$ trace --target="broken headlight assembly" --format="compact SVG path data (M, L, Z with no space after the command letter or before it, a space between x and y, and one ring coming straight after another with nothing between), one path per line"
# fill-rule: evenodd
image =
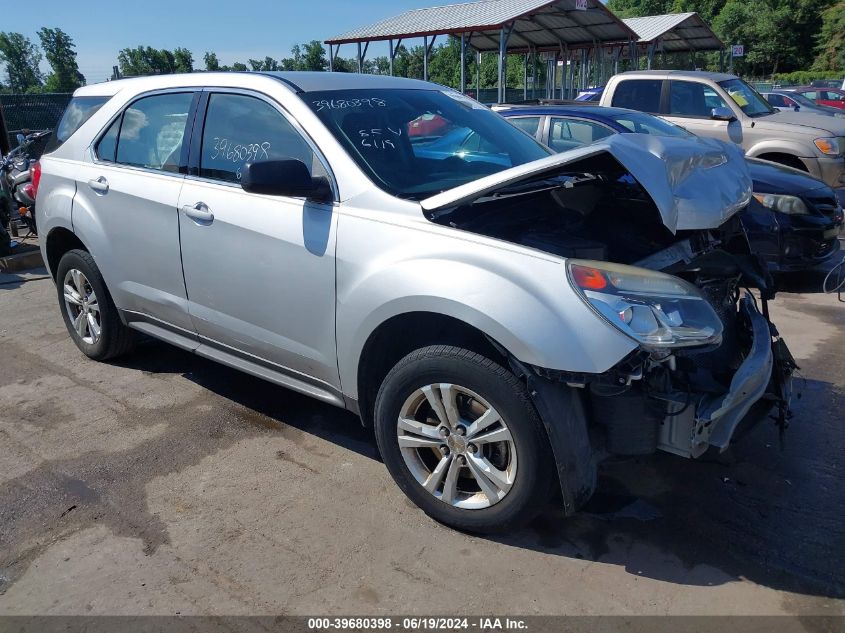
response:
M715 311L696 287L677 277L641 268L603 262L568 260L567 265L570 282L585 302L606 321L635 340L644 348L650 350L717 344L721 342L723 325Z
M806 215L810 213L806 205L800 198L790 195L783 195L755 193L752 195L760 204L774 211L791 215Z

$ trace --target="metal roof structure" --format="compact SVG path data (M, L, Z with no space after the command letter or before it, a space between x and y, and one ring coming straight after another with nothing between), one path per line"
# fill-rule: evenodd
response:
M553 97L557 90L555 83L560 76L560 94L574 97L578 86L601 85L609 75L618 72L620 61L638 69L641 49L646 56L647 68L651 68L655 53L689 52L693 68L697 51L724 50L723 44L697 13L682 13L621 20L599 0L478 0L470 2L411 10L347 32L325 40L329 50L329 67L332 71L341 44L357 44L357 70L362 73L369 44L375 41L387 41L389 46L389 74L393 75L395 58L404 39L423 38L423 79L428 80L428 64L437 36L454 36L460 42L460 91L466 92L467 55L471 49L476 55L476 95L480 90L481 54L495 52L498 56L498 103L505 101L507 77L507 55L524 54L523 96L527 99L529 56L535 69L538 57L547 64L546 96ZM532 83L536 82L536 73L532 73Z
M327 44L334 45L430 36L465 34L468 45L480 52L499 51L504 28L510 31L506 35L508 52L587 47L609 42L624 42L638 39L638 35L598 0L482 0L473 2L412 10L342 34L326 40Z
M624 23L636 33L640 44L647 44L659 41L665 52L679 52L721 50L725 48L724 44L696 12L688 12L623 19Z

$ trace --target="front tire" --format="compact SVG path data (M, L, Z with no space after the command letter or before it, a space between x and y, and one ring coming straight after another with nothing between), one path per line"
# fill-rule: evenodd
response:
M488 358L464 349L447 346L432 346L415 351L403 358L388 374L381 386L375 404L375 429L378 446L389 472L406 495L429 516L442 523L463 531L489 533L511 530L530 520L546 505L557 482L548 437L524 385L509 371Z
M61 312L70 336L79 349L90 358L101 361L116 357L131 350L135 340L134 332L123 324L99 270L92 256L84 250L74 249L66 253L61 259L57 268L56 284Z

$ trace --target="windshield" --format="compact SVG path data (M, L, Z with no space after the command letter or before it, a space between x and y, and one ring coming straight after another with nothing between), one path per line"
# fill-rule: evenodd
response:
M718 83L737 104L747 116L753 117L767 115L773 113L774 109L757 91L740 79L733 79L724 81Z
M666 120L644 113L632 111L627 112L611 113L602 113L607 117L626 128L632 133L650 134L659 136L680 137L689 137L693 135L685 129Z
M377 90L361 89L305 93L301 96L371 179L384 190L399 197L419 200L499 171L548 156L552 152L530 136L477 102L454 91L405 89Z

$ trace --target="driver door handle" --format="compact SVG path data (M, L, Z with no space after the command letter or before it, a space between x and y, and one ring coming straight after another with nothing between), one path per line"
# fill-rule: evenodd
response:
M89 179L88 182L89 187L94 191L98 193L103 194L107 193L109 189L109 184L105 177L101 176L96 179Z
M205 203L201 202L198 202L193 205L184 205L181 210L184 212L186 216L203 223L211 223L214 219L214 215Z

